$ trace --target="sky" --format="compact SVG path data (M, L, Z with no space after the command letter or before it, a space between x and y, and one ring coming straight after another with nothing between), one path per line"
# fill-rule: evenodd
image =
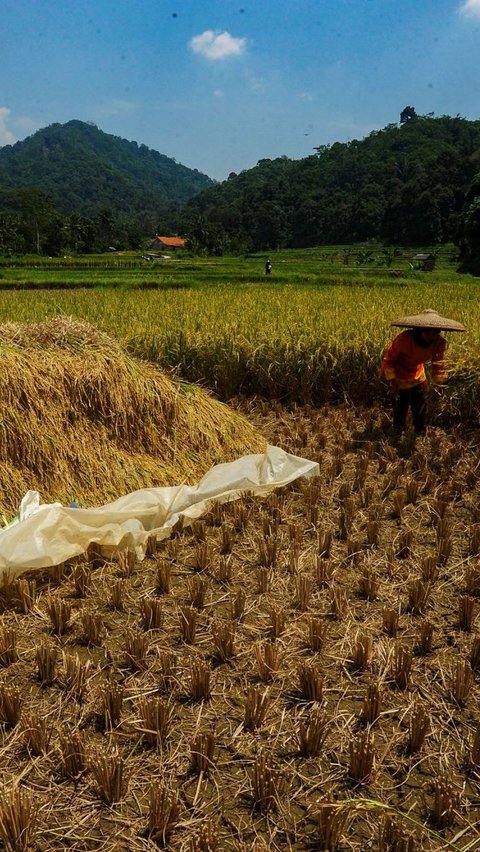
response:
M397 120L405 105L414 106L418 114L455 115L480 120L480 0L114 0L0 0L0 146L16 143L49 124L77 119L94 123L103 131L144 144L219 181L255 165L261 159L283 156L298 159L312 154L317 146L361 138Z

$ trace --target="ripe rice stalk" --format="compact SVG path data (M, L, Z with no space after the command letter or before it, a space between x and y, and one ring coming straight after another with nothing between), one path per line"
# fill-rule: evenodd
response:
M245 592L241 589L236 592L230 595L230 607L231 619L235 621L242 621L245 613L246 597Z
M338 535L341 540L347 540L350 536L352 529L355 516L355 503L353 498L347 498L340 507L338 523Z
M366 694L364 698L361 714L362 721L371 726L375 724L379 718L381 714L383 706L383 694L379 682L375 682L368 685Z
M209 588L208 580L198 575L194 575L187 583L188 597L187 601L188 605L199 611L204 610L206 593Z
M472 669L475 673L480 672L480 636L478 635L473 638L470 653L469 659L470 665Z
M194 644L198 617L198 611L190 606L179 606L179 624L182 641L187 644Z
M261 692L253 687L248 687L246 694L243 725L245 730L252 732L258 729L263 725L266 716L271 704L271 699L267 691Z
M35 838L38 810L38 806L31 792L25 788L16 785L9 789L3 789L0 798L0 835L6 852L27 852L31 849Z
M22 716L20 727L22 742L29 753L39 756L47 753L49 749L50 740L52 732L52 727L48 718L35 711L33 711Z
M480 722L478 722L476 730L473 736L470 753L470 763L472 767L476 770L480 770Z
M392 517L401 520L403 516L403 511L405 507L406 501L406 493L404 489L395 490L392 496L392 506L391 513Z
M255 759L252 777L252 794L255 807L263 814L266 814L278 807L281 794L283 790L283 782L279 771L275 769L264 754L258 754Z
M327 632L327 623L316 617L309 617L307 623L308 634L307 635L307 645L315 652L321 652L323 649Z
M350 565L354 568L359 562L360 558L362 555L362 550L361 543L356 539L347 539L347 559Z
M474 556L480 555L480 525L475 524L470 527L469 534L467 555Z
M196 734L190 745L190 770L196 775L208 775L214 766L214 760L216 740L215 733L212 731L209 732Z
M323 699L323 690L324 678L322 674L314 665L301 663L297 668L298 684L298 689L302 699L308 702L316 702L321 703Z
M349 740L349 765L348 770L350 778L355 781L361 783L365 783L370 779L373 769L375 757L374 744L374 737L370 730L366 729L357 736Z
M434 628L432 623L425 618L420 625L418 640L416 646L416 652L421 656L426 656L431 653L433 645L433 640Z
M87 752L87 763L97 787L97 792L100 798L109 806L122 800L125 794L127 786L127 781L125 775L125 764L123 758L115 748L110 751L100 749L96 746L95 750L91 749Z
M324 852L337 852L343 837L343 833L347 823L348 815L346 810L339 808L337 804L327 799L318 799L312 809L311 813L316 824L315 841L315 848Z
M456 811L460 808L462 799L462 792L455 786L450 777L446 774L440 774L435 777L434 784L434 797L432 805L431 814L432 820L437 827L442 830L454 824Z
M418 753L421 749L425 741L427 735L430 729L430 718L422 704L414 702L409 719L408 739L406 748L408 754L412 755Z
M271 574L271 570L265 567L261 567L256 569L255 573L257 582L257 588L258 594L266 594L269 590L270 586Z
M46 599L46 610L52 626L53 633L59 637L63 636L68 630L70 625L71 611L71 607L69 603L60 598L54 597L50 597Z
M267 569L275 566L277 562L278 552L278 541L277 536L269 535L259 541L258 546L258 558L260 565Z
M328 732L329 724L326 715L317 708L314 708L310 714L306 723L300 718L296 732L298 746L300 755L306 758L313 757L317 757L322 751Z
M92 570L89 564L80 564L75 567L73 574L73 578L76 596L83 599L91 589L92 579Z
M14 686L9 686L5 684L0 684L0 724L10 728L15 727L19 721L22 707L22 701L18 688Z
M167 595L170 593L171 581L171 563L167 560L162 558L157 560L156 574L155 591L160 595Z
M126 629L124 633L125 665L133 671L136 672L144 671L148 666L147 657L149 650L150 641L148 635L132 629Z
M408 611L415 615L423 614L429 600L431 591L431 585L423 581L421 577L409 581L408 586L408 603L407 607Z
M408 559L412 554L413 535L413 531L409 529L403 529L400 533L396 542L395 552L395 556L400 559Z
M106 732L112 731L120 725L122 716L123 702L125 692L124 687L119 684L107 682L103 687L100 694L101 704L101 712L103 727Z
M393 653L392 665L390 674L398 689L405 690L409 687L410 681L410 677L413 659L412 650L396 641Z
M18 660L17 643L17 634L14 628L4 626L0 626L0 667L7 668Z
M163 621L163 610L161 601L156 598L146 596L141 598L140 603L140 620L142 629L146 631L156 630L162 627Z
M408 479L405 485L405 499L407 504L415 505L418 499L419 485L417 481L413 479Z
M149 745L156 746L166 742L169 733L172 716L172 705L158 697L141 697L138 702L137 707L138 719L137 730L141 732L143 741Z
M209 700L211 696L211 670L208 664L202 660L195 660L191 662L190 671L190 696L194 701Z
M422 558L420 566L421 577L424 583L429 584L433 584L438 579L439 571L437 563L437 553L433 556L429 555Z
M102 646L105 631L105 627L103 619L99 614L88 612L83 612L81 616L82 632L82 639L87 645Z
M22 578L16 579L16 589L21 605L23 613L26 614L32 610L36 601L36 584L35 580L30 581Z
M79 701L83 700L87 684L88 676L93 664L88 659L84 664L80 659L77 654L66 654L62 651L63 664L64 670L63 681L64 685L70 696Z
M232 582L233 576L233 564L232 560L230 556L221 556L215 573L215 579L223 585L228 585Z
M409 832L404 828L398 820L394 820L390 815L386 815L383 820L379 829L378 848L378 852L415 852L420 848L419 844L419 840L415 833Z
M155 782L150 786L149 797L149 806L147 826L146 832L151 841L162 848L166 848L173 833L179 822L180 816L180 803L178 797L169 791L161 782Z
M453 543L451 537L442 536L438 538L437 547L437 564L440 566L444 566L447 564L452 552Z
M470 564L466 567L464 579L466 594L476 597L480 597L480 565ZM478 527L479 533L480 536L480 527Z
M199 519L197 519L192 522L191 528L196 542L199 543L206 541L206 521Z
M316 554L314 558L314 569L316 582L320 589L326 588L330 586L334 578L334 567L330 560L321 557Z
M468 660L462 661L458 661L453 669L450 673L448 690L448 694L450 698L458 707L465 707L474 679L472 669Z
M125 608L124 601L125 594L126 590L126 585L124 580L113 580L111 587L111 606L115 611L123 612Z
M160 674L159 685L159 689L163 692L170 692L175 683L177 675L177 657L173 652L167 651L163 651L159 653Z
M380 522L377 520L370 520L367 522L366 533L366 541L367 547L372 548L378 547L380 530Z
M345 620L348 612L348 598L346 593L341 587L336 587L331 589L330 602L330 613L333 618L339 621Z
M398 631L399 615L398 611L393 609L387 608L382 609L382 623L383 631L388 635L394 639L397 635Z
M370 635L364 634L358 634L350 646L350 657L352 668L356 671L364 671L370 668L372 660L373 650L373 641Z
M362 570L358 583L359 593L361 597L371 602L375 601L377 599L378 595L379 582L377 573L373 568L366 564L362 569Z
M127 578L131 576L134 572L137 559L135 550L123 550L118 552L118 560L119 570L122 577Z
M219 832L217 823L210 819L208 819L201 825L199 831L190 840L189 852L220 852L220 847Z
M287 615L286 609L275 605L271 605L268 609L268 612L270 623L269 629L270 637L274 639L278 638L284 632Z
M35 658L40 682L43 687L51 685L55 679L57 660L57 649L47 642L43 641L35 650Z
M194 549L191 566L192 570L199 573L204 572L209 568L212 562L212 550L210 545L205 541L197 544Z
M317 553L320 558L326 560L330 558L331 547L332 543L332 530L317 530Z
M263 645L259 644L254 646L254 652L256 663L256 668L258 676L262 682L267 683L272 681L278 671L281 661L281 655L278 647L275 643L267 641Z
M222 541L221 539L220 554L225 555L231 554L235 543L235 536L233 528L223 523L221 529Z
M296 606L301 612L305 612L309 607L312 590L312 582L309 576L305 574L299 574L295 580L296 598L295 602Z
M475 598L467 595L463 595L459 597L459 625L460 629L466 632L471 632L476 618L476 603Z
M235 656L235 638L236 628L234 620L225 622L215 621L212 625L212 635L216 656L223 662L230 660Z
M84 774L87 768L86 751L85 742L82 734L78 729L71 732L60 733L59 738L59 743L60 757L58 767L60 772L64 777L77 783Z

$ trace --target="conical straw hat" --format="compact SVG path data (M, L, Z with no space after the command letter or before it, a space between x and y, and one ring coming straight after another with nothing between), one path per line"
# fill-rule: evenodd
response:
M431 309L426 309L418 314L401 318L391 322L391 326L410 328L428 328L448 331L465 332L465 327L460 323L451 319L443 317L435 311Z

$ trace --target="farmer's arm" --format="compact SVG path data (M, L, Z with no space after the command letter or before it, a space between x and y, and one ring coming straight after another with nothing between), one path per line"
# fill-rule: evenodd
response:
M395 382L397 377L396 374L396 364L399 353L400 346L399 343L399 335L391 342L385 351L382 361L381 371L387 382Z

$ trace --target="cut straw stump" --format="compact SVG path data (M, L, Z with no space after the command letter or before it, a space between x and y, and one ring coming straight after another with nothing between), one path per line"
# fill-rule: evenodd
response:
M0 795L0 833L6 852L27 852L31 849L35 834L38 811L38 807L32 794L29 790L15 785L12 789L4 789Z

